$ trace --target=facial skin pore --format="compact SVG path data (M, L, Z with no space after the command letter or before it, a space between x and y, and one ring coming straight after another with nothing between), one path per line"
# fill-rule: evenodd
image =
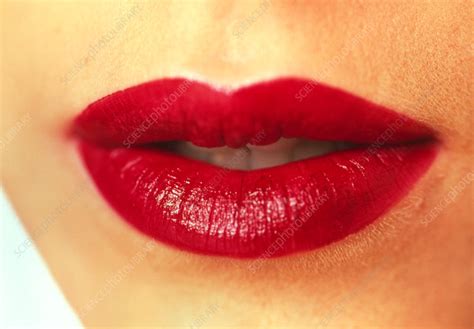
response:
M26 240L11 247L20 260L32 248L38 248L66 296L86 326L137 326L297 327L398 326L421 327L472 326L472 183L474 176L472 165L472 76L473 70L472 1L403 2L315 1L206 1L112 2L5 2L2 6L1 152L2 184L25 227L32 234L36 247ZM393 109L428 125L437 131L443 147L436 161L410 194L379 220L357 234L319 250L268 260L256 267L252 260L235 260L193 254L151 241L129 227L102 199L81 165L74 142L64 134L71 120L90 102L121 89L158 78L180 76L200 79L216 85L235 86L281 76L299 76L335 86Z

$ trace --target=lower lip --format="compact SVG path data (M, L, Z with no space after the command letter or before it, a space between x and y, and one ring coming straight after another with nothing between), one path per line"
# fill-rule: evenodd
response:
M89 171L103 195L128 222L147 235L178 247L197 252L238 257L273 257L323 246L359 230L377 218L401 198L429 166L436 154L436 146L432 144L422 144L415 146L388 147L369 153L365 150L355 150L340 152L277 167L252 171L229 170L169 154L142 149L106 148L82 141L81 146L82 156Z
M118 145L101 144L94 140L98 133L93 131L94 138L85 138L80 141L80 151L87 169L104 197L127 222L146 235L179 248L200 253L236 257L274 257L317 248L332 243L360 230L378 218L404 196L429 167L436 157L438 146L433 142L420 142L403 145L394 141L381 147L346 150L270 168L248 171L230 170L164 152L143 147L129 148ZM399 116L391 111L389 116ZM103 138L107 143L111 138Z

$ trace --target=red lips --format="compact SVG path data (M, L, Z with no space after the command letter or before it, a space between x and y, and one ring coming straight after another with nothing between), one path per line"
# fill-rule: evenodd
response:
M375 220L401 198L428 168L435 157L437 149L431 129L385 108L339 90L309 81L296 79L281 79L257 84L231 91L219 90L198 82L181 79L163 79L117 92L91 104L75 119L75 130L82 139L80 149L84 162L99 189L111 205L130 224L145 234L178 247L202 253L241 257L271 257L324 246L359 230ZM347 141L366 145L351 150L341 151L279 166L251 171L229 170L145 146L155 142L183 140L205 147L223 146L238 147L248 144L270 144L282 137L294 137L318 140ZM311 93L301 93L311 85Z

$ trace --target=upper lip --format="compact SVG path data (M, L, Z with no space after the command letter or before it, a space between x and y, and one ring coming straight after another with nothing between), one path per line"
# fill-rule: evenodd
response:
M75 129L82 137L102 143L123 146L170 140L186 140L200 146L212 147L221 146L239 147L248 144L268 144L276 141L281 137L297 137L318 140L335 140L359 143L373 143L385 133L384 143L389 144L417 140L432 136L434 132L426 126L399 114L338 89L310 81L292 78L280 79L263 82L237 89L219 90L209 85L181 78L157 80L114 93L91 104L75 121Z
M434 133L429 127L386 108L340 90L311 81L294 78L279 79L258 83L238 89L218 89L205 84L180 78L158 80L117 92L92 103L75 119L74 130L83 140L81 150L85 163L99 188L115 209L129 222L144 233L177 246L206 253L236 256L280 255L325 245L356 231L373 221L404 195L429 166L435 156ZM248 144L269 144L283 137L296 137L316 140L347 141L366 145L365 147L250 172L223 169L170 154L134 146L162 141L185 140L201 146L211 147L222 146L238 147Z

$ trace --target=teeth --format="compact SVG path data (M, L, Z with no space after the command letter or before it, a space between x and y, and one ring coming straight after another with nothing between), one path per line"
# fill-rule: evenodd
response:
M276 166L290 162L323 155L332 152L346 149L351 147L351 144L340 142L314 141L308 141L296 139L288 139L282 138L275 143L267 145L249 145L245 147L235 149L227 147L223 147L209 148L196 146L188 142L178 143L174 149L178 154L226 168L244 170L251 170Z
M336 142L319 141L315 142L303 141L294 149L293 156L293 160L300 160L316 156L320 156L337 150Z
M250 160L250 169L257 169L276 166L282 164L287 163L293 160L293 154L294 150L298 143L298 139L283 139L283 138L274 143L267 145L249 145L248 147L251 153Z
M211 153L210 162L216 165L232 169L248 170L251 168L250 165L251 157L249 149L245 147L236 149L233 149L225 147L219 147L216 151L212 150Z
M295 138L281 138L276 142L271 144L265 145L248 145L249 150L266 151L289 151L293 148L297 146L301 141Z

